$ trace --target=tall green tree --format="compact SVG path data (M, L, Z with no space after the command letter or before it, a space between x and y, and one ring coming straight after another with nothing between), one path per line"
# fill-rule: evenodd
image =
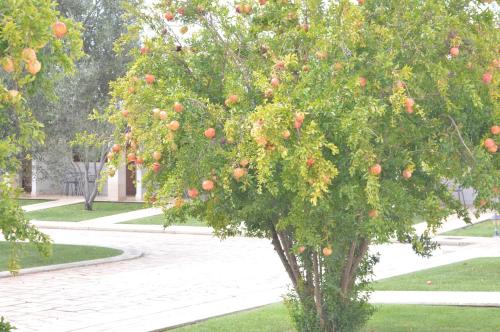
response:
M136 147L135 156L145 160L147 193L158 206L166 206L172 197L177 198L173 208L166 211L167 223L190 216L202 217L222 237L234 235L243 221L249 234L270 238L295 288L287 302L299 331L354 331L360 329L372 311L367 301L370 277L377 258L369 254L369 245L394 240L412 244L417 254L428 255L433 247L430 237L445 218L455 213L468 220L468 212L454 197L444 182L448 181L477 190L476 213L498 208L499 162L497 150L500 116L498 98L498 13L476 0L372 0L360 1L279 0L241 1L228 8L227 3L201 0L161 2L152 12L140 7L129 8L131 14L142 20L127 38L137 38L137 30L145 24L154 33L135 54L135 60L128 73L114 84L108 120L116 126L116 143ZM417 235L412 225L416 216L426 219L428 227L423 235Z
M28 240L37 243L41 249L47 250L48 237L40 232L27 221L16 201L17 193L13 185L14 176L20 168L18 157L21 153L29 149L35 143L43 142L44 137L41 124L33 115L26 102L27 98L34 93L52 93L45 69L55 65L64 73L71 73L74 69L73 62L81 56L80 26L71 20L63 17L55 8L56 4L48 0L6 0L0 2L0 95L0 230L6 240L14 242ZM17 270L15 262L16 251L14 251L11 269Z
M56 96L50 96L39 94L30 99L30 104L38 119L43 123L47 139L44 145L38 146L34 152L34 157L40 164L35 176L53 181L62 181L70 172L81 174L80 183L86 202L86 209L92 209L92 204L97 194L100 172L103 168L112 137L112 128L108 125L98 124L90 119L94 111L102 112L109 103L109 83L126 73L127 63L131 58L125 53L115 53L113 49L115 43L127 30L127 26L133 23L133 17L125 17L121 0L59 0L58 8L66 16L81 24L83 28L82 34L85 56L76 63L76 72L73 76L60 80L55 84ZM59 68L54 66L49 73L54 77L59 76ZM83 142L80 132L89 134L91 141ZM80 163L73 163L76 154ZM130 49L133 45L127 44L125 48ZM72 144L76 137L79 144ZM129 0L130 6L134 2Z

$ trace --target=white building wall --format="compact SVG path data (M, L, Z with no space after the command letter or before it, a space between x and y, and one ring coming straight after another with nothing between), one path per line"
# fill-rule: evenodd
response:
M37 169L42 168L46 169L48 167L44 164L38 161L32 161L32 168L32 191L31 196L42 195L62 195L64 192L64 187L63 178L59 178L58 176L50 176L50 169L43 173L49 173L43 177L41 177ZM102 189L99 193L99 196L107 196L107 183L105 180ZM94 174L93 164L90 164L89 174ZM83 162L77 162L77 163L83 171Z

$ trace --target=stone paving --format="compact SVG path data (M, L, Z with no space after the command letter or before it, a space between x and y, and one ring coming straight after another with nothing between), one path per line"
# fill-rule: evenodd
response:
M57 243L103 245L132 248L144 252L144 257L129 261L0 279L0 312L16 325L20 331L65 331L149 331L276 302L287 292L289 281L268 240L248 238L233 238L222 241L211 236L178 234L116 232L45 229ZM370 250L381 253L381 262L375 267L378 279L475 257L490 256L500 256L500 242L493 239L466 246L446 246L436 251L433 257L426 259L416 256L408 245L396 244L373 246ZM374 294L375 302L393 302L405 297L406 291L399 294ZM428 299L434 297L430 292L423 295ZM413 297L414 301L419 301L418 294Z
M64 198L60 198L56 200L40 203L23 206L22 209L26 212L36 211L50 208L57 207L74 204L80 203L84 202L84 199L80 197L66 197Z

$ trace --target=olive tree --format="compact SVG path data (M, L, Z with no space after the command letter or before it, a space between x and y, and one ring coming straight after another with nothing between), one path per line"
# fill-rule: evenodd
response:
M165 207L175 197L173 208L166 210L166 224L192 215L204 219L220 237L235 236L242 221L250 235L270 238L294 288L286 301L299 331L352 331L360 328L373 311L367 302L373 266L378 259L369 253L369 245L395 240L411 244L417 253L427 256L434 246L430 238L448 215L456 214L468 220L468 211L455 199L446 184L447 180L477 190L476 213L498 208L499 168L497 145L500 117L498 99L498 12L476 0L368 0L364 1L276 0L244 1L233 3L200 0L184 1L163 1L152 8L135 6L128 11L139 19L139 25L131 27L124 40L142 38L143 43L126 75L113 85L113 104L108 108L109 120L116 127L115 142L129 151L129 159L147 171L143 181L153 204ZM427 230L419 236L412 225L417 216L427 221ZM147 35L139 34L146 25Z
M31 225L25 217L16 199L18 193L14 185L14 176L20 167L19 155L30 153L31 146L35 143L42 142L44 138L42 126L33 115L26 103L26 98L37 91L43 91L47 94L51 93L51 81L45 73L45 68L54 65L59 66L61 72L70 73L73 69L73 61L81 55L80 27L72 21L61 17L53 2L48 0L5 0L0 2L0 168L0 231L5 239L12 242L29 240L36 243L41 250L48 252L49 238ZM17 246L13 246L13 254L10 268L13 272L19 268L16 261Z

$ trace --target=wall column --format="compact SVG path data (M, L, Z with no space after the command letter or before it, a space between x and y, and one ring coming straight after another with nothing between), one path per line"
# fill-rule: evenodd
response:
M136 170L136 192L135 199L138 201L142 201L144 196L144 189L142 183L143 171L142 167L137 167Z
M112 201L120 201L126 199L126 172L127 166L125 162L125 152L119 154L121 159L120 163L116 170L114 177L108 177L108 185L107 189L108 193L108 199Z
M31 192L31 196L35 197L38 195L37 180L37 164L36 160L33 159L32 161L31 176L32 180Z

